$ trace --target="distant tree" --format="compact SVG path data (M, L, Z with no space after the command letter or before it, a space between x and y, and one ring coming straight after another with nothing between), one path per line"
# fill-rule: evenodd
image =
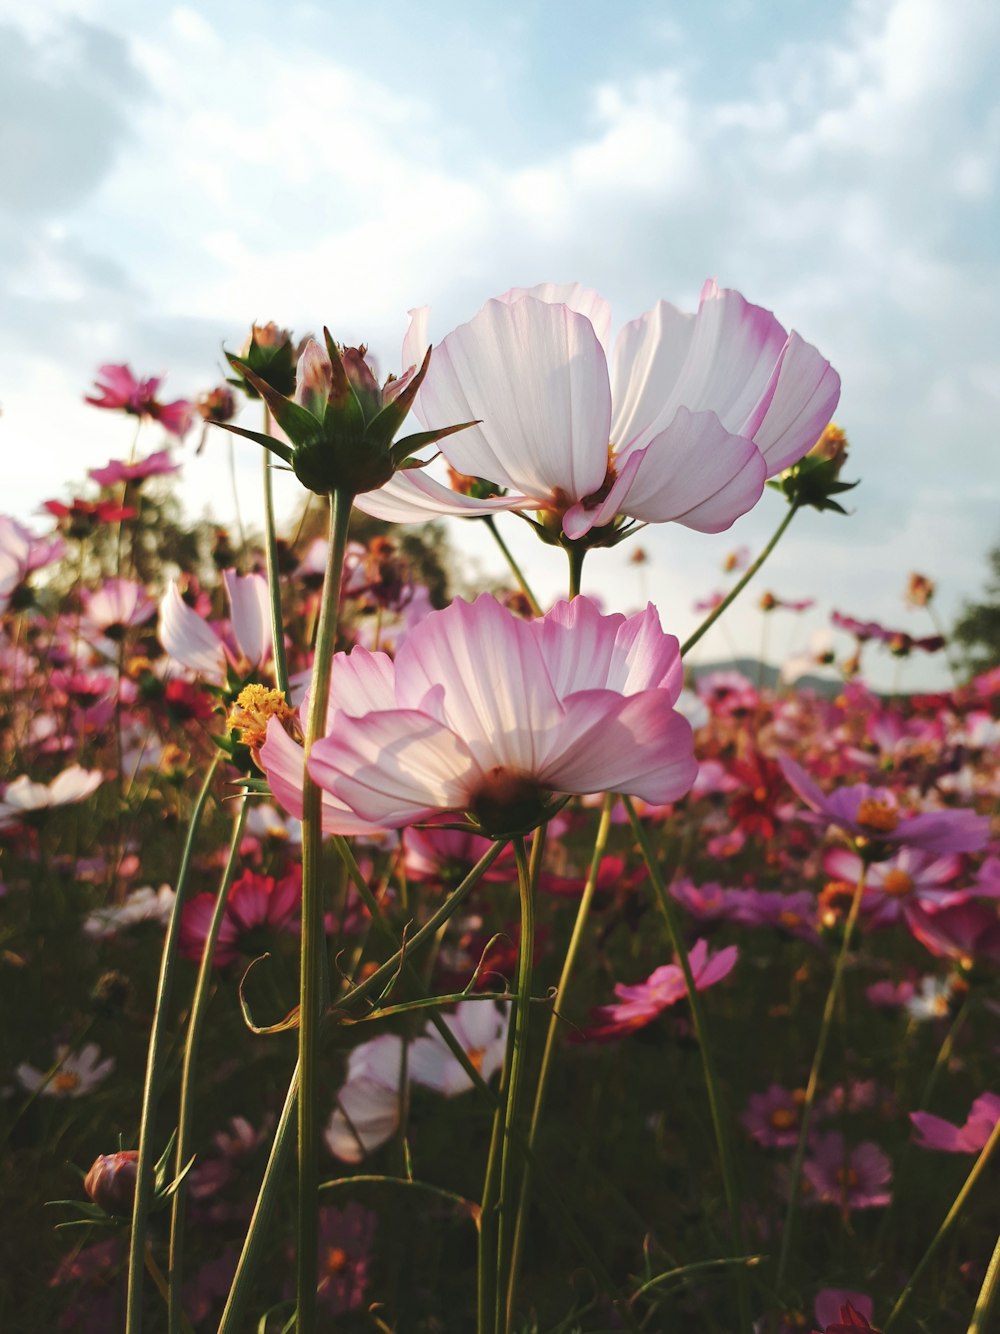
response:
M954 640L962 649L966 664L973 675L1000 665L1000 545L996 545L988 554L990 574L987 581L985 600L978 602L967 602L953 632Z

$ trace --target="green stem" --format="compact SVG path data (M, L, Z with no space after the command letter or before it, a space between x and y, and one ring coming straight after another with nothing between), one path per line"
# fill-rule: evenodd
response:
M920 1278L946 1238L962 1210L971 1192L986 1169L1000 1141L1000 1121L998 1121L928 1248L912 1274L885 1323L886 1334L902 1312ZM994 1254L967 1334L986 1334L985 1317L991 1308L1000 1276L997 1272L998 1256Z
M581 591L583 565L586 556L587 548L576 545L567 548L567 552L569 564L569 600L572 601Z
M295 1066L234 1279L217 1334L242 1334L246 1327L247 1310L253 1282L263 1249L267 1230L276 1207L278 1190L294 1143L293 1128L299 1085L299 1065ZM390 983L414 951L435 934L457 909L503 850L504 844L494 843L453 893L420 930L415 933L391 958L362 983L353 987L339 1003L361 1000ZM442 1025L442 1035L459 1058L492 1098L492 1092L471 1065L462 1048L446 1025Z
M265 519L265 548L267 579L270 598L274 672L278 688L289 698L289 683L284 638L282 606L273 495L272 473L268 454L265 450L262 456L263 466L263 484ZM265 404L264 411L264 434L270 434L270 413Z
M513 1013L514 1037L504 1124L504 1136L500 1175L499 1223L497 1242L496 1329L510 1332L512 1312L508 1310L507 1297L508 1285L504 1278L512 1259L511 1249L513 1237L516 1192L515 1153L512 1135L519 1118L530 1011L534 942L534 898L538 866L529 867L523 836L513 843L517 863L521 926L519 943L517 999Z
M724 1107L705 1013L690 965L676 910L667 890L653 850L630 797L623 795L622 800L651 878L658 905L666 923L668 936L684 976L694 1029L702 1061L703 1073L716 1142L730 1222L733 1251L738 1255L744 1252L741 1200L727 1117ZM746 1271L737 1271L740 1329L748 1333L752 1329Z
M977 1302L967 1334L988 1334L989 1329L988 1320L995 1304L1000 1285L1000 1236L998 1238Z
M302 918L300 994L298 1131L299 1183L297 1246L297 1334L314 1334L316 1327L316 1294L318 1275L318 1194L320 1122L319 1035L324 1013L324 960L325 934L323 929L321 791L308 772L308 758L312 745L325 734L332 662L336 639L343 566L353 495L340 491L331 492L328 552L312 671L304 750L302 845Z
M791 522L799 507L791 503L784 517L769 541L755 560L718 606L712 611L682 645L681 650L682 658L690 651L736 598L759 570L773 550Z
M799 1137L790 1177L790 1195L784 1224L777 1272L774 1287L780 1298L791 1252L791 1242L797 1216L803 1163L807 1147L811 1118L827 1044L831 1030L846 963L859 914L864 891L867 867L863 864L854 892L824 1009L816 1047L803 1101Z
M222 755L217 751L210 764L193 809L179 868L174 900L164 941L146 1069L140 1125L136 1187L129 1252L126 1334L139 1334L142 1326L142 1296L146 1235L153 1184L155 1113L161 1078L161 1055L177 962L181 917L195 840Z
M551 1014L536 1084L535 1097L527 1139L529 1151L534 1151L543 1114L549 1079L559 1027L563 1019L570 983L585 929L611 827L611 818L615 800L613 794L607 794L604 800L587 879L557 986L553 1010ZM514 1229L507 1298L510 1313L517 1283L527 1218L527 1209L531 1186L531 1168L526 1164Z
M508 1028L507 1039L498 1095L494 1102L494 1113L479 1213L479 1225L477 1243L477 1334L497 1334L497 1311L499 1295L497 1268L497 1249L499 1230L500 1173L503 1147L503 1131L513 1053L515 1029L512 1022Z
M247 1310L257 1269L261 1260L268 1229L276 1208L280 1183L285 1173L294 1143L293 1131L298 1091L299 1068L296 1064L285 1099L259 1192L254 1207L233 1281L221 1319L217 1334L242 1334L247 1328Z
M192 1001L182 1069L175 1157L175 1178L179 1178L189 1160L194 1104L194 1074L209 997L216 944L228 901L249 806L244 796L234 823L228 856L204 945ZM182 1286L187 1179L183 1179L172 1198L168 1275L169 1287L168 1310L168 1334L180 1334L184 1318L182 1307Z
M530 587L519 565L500 533L492 515L483 516L483 521L490 532L530 605L533 615L542 616L542 609Z

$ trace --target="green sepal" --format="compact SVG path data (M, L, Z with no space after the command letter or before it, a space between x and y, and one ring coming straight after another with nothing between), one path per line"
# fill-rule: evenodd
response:
M432 444L448 436L475 425L480 424L481 418L445 428L414 433L402 438L392 446L392 454L394 466L397 470L404 466L408 454L427 445Z
M366 430L366 421L363 408L344 366L340 348L332 338L328 328L324 327L324 341L333 370L332 383L324 420L324 424L332 417L336 419L339 431L345 436L362 440Z
M292 399L279 393L258 376L244 363L238 363L250 382L256 387L274 418L289 437L296 448L313 443L323 438L323 424L306 409ZM281 455L287 463L292 461L291 455Z
M237 426L231 423L212 423L212 425L256 442L288 464L292 464L292 451L288 446L272 437L265 434Z
M368 435L373 438L381 438L387 443L392 441L408 415L411 407L429 366L432 348L428 348L420 368L403 390L387 404L381 410L368 425Z

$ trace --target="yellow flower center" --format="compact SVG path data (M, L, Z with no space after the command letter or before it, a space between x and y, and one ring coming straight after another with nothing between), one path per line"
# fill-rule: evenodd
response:
M70 1093L79 1087L81 1082L80 1078L77 1074L67 1071L63 1071L54 1076L51 1082L52 1088L57 1092L61 1094L66 1094Z
M864 827L878 833L890 833L895 831L899 823L899 811L889 803L875 798L866 798L860 802L857 813L857 822Z
M778 1107L772 1110L769 1120L772 1127L778 1130L785 1130L789 1129L797 1123L798 1118L796 1114L792 1109L785 1107Z
M245 686L230 711L227 722L230 729L239 729L241 741L252 750L260 749L266 738L267 725L272 717L277 717L282 723L294 717L293 711L288 705L281 691L256 683Z
M883 892L892 897L897 898L905 897L914 891L914 883L911 877L903 870L894 868L887 871L883 877L882 886Z
M345 1250L339 1247L330 1247L325 1254L323 1267L325 1273L332 1276L340 1273L347 1267L349 1258Z

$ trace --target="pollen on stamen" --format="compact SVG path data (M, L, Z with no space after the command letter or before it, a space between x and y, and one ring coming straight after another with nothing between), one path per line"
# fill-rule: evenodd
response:
M280 690L257 683L253 683L244 687L230 711L226 722L230 729L239 729L241 741L252 750L260 749L266 739L267 727L271 717L277 717L283 724L295 716Z

